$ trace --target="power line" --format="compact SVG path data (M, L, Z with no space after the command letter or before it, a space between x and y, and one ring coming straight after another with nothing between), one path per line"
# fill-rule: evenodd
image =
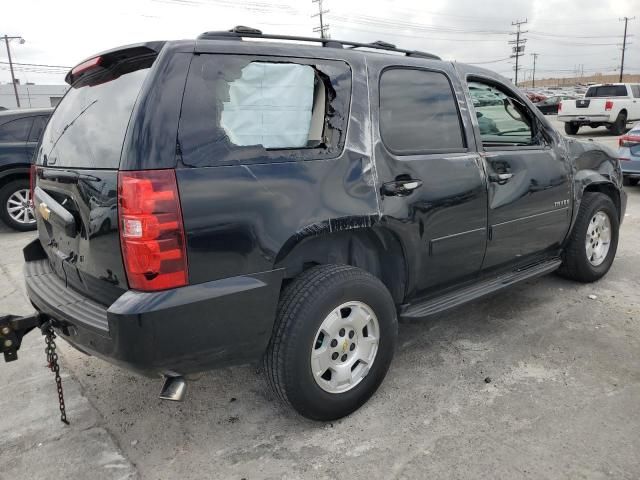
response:
M627 31L628 21L636 18L634 17L629 18L625 16L622 20L621 18L620 21L624 21L624 33L622 49L622 53L620 70L619 81L622 82L623 80L624 65L625 57L625 53L627 46Z
M536 87L535 86L535 77L536 67L537 57L540 55L537 53L533 53L531 54L533 57L533 62L532 81L532 88Z
M528 23L526 18L524 21L517 20L511 25L516 27L516 32L512 32L511 34L516 36L516 40L512 40L507 43L514 45L512 48L513 53L510 57L515 58L515 85L517 86L518 81L519 65L519 57L523 56L524 54L526 39L521 39L521 35L528 32L526 31L521 31L521 25Z
M323 9L323 0L312 0L312 3L318 3L318 13L311 15L312 18L319 17L319 26L313 28L313 32L320 33L320 38L329 38L330 36L328 32L329 25L324 23L323 19L323 15L330 11Z
M73 67L56 65L38 64L26 63L12 62L14 66L15 65L26 66L41 67L52 68L63 69L67 70L72 68ZM9 64L9 62L0 61L0 64Z

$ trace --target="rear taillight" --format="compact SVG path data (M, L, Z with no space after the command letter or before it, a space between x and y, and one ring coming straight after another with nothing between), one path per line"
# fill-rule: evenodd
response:
M34 199L34 193L36 181L36 166L33 164L31 164L30 169L29 184L30 182L30 200L33 207Z
M612 110L613 106L613 101L611 100L607 100L605 103L605 111L609 111Z
M118 177L118 191L120 236L123 258L130 288L146 291L161 290L183 286L188 283L188 271L184 230L176 179L174 170L149 170L145 171L120 171Z
M559 102L558 107L558 112L561 112L562 108L562 102Z
M640 144L640 135L632 135L626 134L628 135L624 135L619 138L619 146L622 147L629 147Z

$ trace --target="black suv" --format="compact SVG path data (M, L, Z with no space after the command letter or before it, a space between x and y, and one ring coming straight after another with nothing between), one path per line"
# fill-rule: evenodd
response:
M71 87L51 118L37 152L35 201L39 238L25 248L25 277L29 296L41 319L51 320L59 334L78 349L139 372L174 379L219 366L260 361L275 394L308 418L327 420L347 415L366 402L383 380L393 356L399 320L425 317L522 281L557 270L576 281L591 282L603 277L613 262L626 203L617 155L599 144L562 138L520 91L502 77L484 69L443 61L431 54L400 49L382 42L371 44L266 35L242 27L227 32L207 32L194 40L145 43L104 52L76 66L65 78ZM242 41L245 37L281 40L277 42Z
M32 230L36 228L36 223L31 206L29 184L29 173L33 155L38 141L53 110L51 107L46 109L6 110L0 112L0 217L8 226L21 231Z

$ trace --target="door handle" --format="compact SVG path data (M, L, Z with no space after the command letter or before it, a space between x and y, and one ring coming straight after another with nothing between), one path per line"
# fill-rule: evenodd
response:
M489 176L489 180L493 182L502 183L504 183L508 181L513 175L513 173L500 173L496 174L490 174Z
M418 179L407 179L403 180L398 180L387 182L382 185L382 194L385 196L406 196L412 193L416 189L422 186L423 182Z

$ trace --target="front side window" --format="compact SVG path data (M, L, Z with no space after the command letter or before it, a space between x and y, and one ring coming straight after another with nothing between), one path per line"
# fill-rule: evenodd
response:
M1 125L0 126L0 142L26 142L33 122L33 117L26 117L10 121Z
M499 146L526 146L540 143L534 136L533 126L535 117L518 98L492 84L479 81L470 81L468 85L470 94L477 119L481 139L484 147Z
M183 102L179 131L179 139L183 163L193 166L288 161L297 159L332 158L340 152L345 138L351 87L351 71L345 63L332 61L313 61L229 55L199 55L194 58L191 65Z
M449 82L445 75L441 73L414 69L405 69L395 68L383 71L380 80L380 131L383 142L394 153L404 155L445 151L464 151L465 143L456 100Z

